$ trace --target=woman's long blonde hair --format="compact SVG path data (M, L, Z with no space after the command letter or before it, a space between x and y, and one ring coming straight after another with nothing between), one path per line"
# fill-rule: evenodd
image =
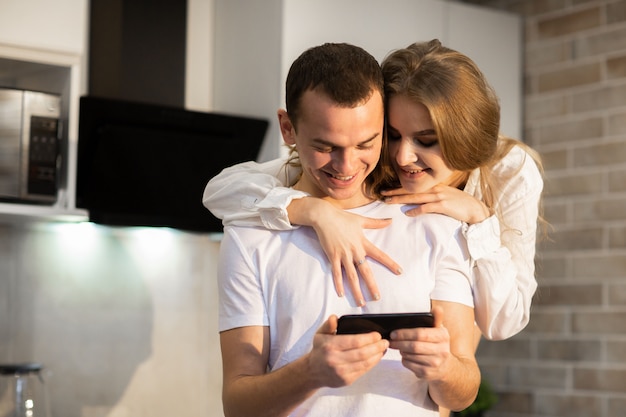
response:
M438 39L416 43L390 53L381 64L385 83L386 104L391 97L401 95L425 106L428 110L441 148L443 159L449 168L461 172L458 188L463 188L471 172L476 169L480 170L480 184L483 202L491 209L496 209L498 191L496 184L506 179L492 177L493 166L506 156L514 146L520 146L533 158L541 171L541 162L538 154L522 142L500 135L500 108L497 96L476 64L467 56L442 45ZM368 192L379 197L382 190L399 186L399 182L390 162L387 146L383 146L383 153L378 167L368 183Z

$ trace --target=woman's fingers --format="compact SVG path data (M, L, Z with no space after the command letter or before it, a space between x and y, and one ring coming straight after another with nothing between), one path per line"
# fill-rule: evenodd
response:
M361 290L359 278L359 268L362 268L365 264L365 258L361 258L362 262L357 265L351 261L347 262L344 262L343 267L344 268L349 287L354 299L358 306L363 306L366 302ZM370 273L371 276L371 270Z

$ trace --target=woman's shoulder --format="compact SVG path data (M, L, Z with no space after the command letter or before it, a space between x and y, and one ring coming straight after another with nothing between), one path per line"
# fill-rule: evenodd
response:
M529 152L520 144L515 144L500 160L493 165L492 173L497 180L506 184L503 188L514 187L519 191L542 189L543 185L543 177L538 163Z
M506 173L531 174L535 173L541 177L541 172L538 163L530 152L534 152L534 151L526 149L526 145L521 143L512 145L505 155L493 165L493 172L500 175L507 176Z
M499 169L504 169L502 170L511 169L519 169L530 163L536 166L536 164L533 158L530 154L525 148L522 143L512 145L506 154L498 161L494 165L494 170Z

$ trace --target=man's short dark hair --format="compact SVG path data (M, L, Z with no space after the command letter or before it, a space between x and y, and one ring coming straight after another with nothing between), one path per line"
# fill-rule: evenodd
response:
M300 111L300 101L303 94L309 90L321 91L340 106L354 107L366 101L371 95L372 91L379 91L382 98L384 94L384 82L380 66L374 57L362 48L346 43L326 43L319 46L313 47L305 51L293 62L286 80L286 110L295 128Z

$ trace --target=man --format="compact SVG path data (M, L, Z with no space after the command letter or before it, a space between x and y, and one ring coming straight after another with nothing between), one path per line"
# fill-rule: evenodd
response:
M221 248L219 269L220 311L219 323L223 365L223 400L225 416L368 416L393 415L436 416L438 406L462 410L474 400L480 378L472 344L473 315L468 256L457 220L442 215L404 216L400 207L372 200L365 191L365 180L378 164L383 138L383 80L377 60L360 48L345 44L327 44L307 50L291 66L286 85L286 109L277 113L283 140L296 150L303 174L293 188L323 199L343 209L372 217L393 218L390 227L365 231L370 241L389 252L404 268L400 278L381 265L373 262L371 267L378 281L382 299L361 308L360 300L336 297L329 264L311 227L278 232L249 227L226 226ZM434 328L404 329L393 332L389 342L375 332L357 335L336 335L338 314L429 311L431 306L436 319Z

